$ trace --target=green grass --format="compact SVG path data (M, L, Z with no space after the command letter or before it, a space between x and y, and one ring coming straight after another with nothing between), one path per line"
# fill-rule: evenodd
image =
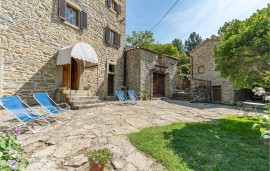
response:
M131 142L139 149L154 157L158 161L165 165L169 171L195 170L200 171L219 171L269 171L269 145L265 144L259 137L259 133L251 129L253 124L256 120L249 119L241 117L232 116L225 119L218 120L216 124L180 122L165 126L152 127L144 129L137 133L133 133L129 135Z

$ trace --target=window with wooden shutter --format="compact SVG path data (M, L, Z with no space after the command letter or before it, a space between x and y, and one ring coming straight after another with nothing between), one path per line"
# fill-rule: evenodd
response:
M118 48L120 48L120 44L121 38L120 34L119 34L115 31L113 30L108 27L106 27L105 32L105 41L110 44Z
M122 12L121 8L121 5L118 5L118 13L120 16Z
M83 11L81 11L81 28L83 29L87 29L88 23L87 17L87 13Z
M68 4L66 6L66 10L65 15L66 13L65 19L67 22L73 25L78 27L79 25L79 10L73 7L72 5Z
M121 36L122 35L118 34L117 43L117 47L120 48L121 44Z
M110 8L112 5L112 0L107 0L107 4Z
M59 11L59 16L60 18L65 20L66 18L66 1L64 0L60 0L58 1L59 5L58 3L59 10L58 13Z
M109 43L110 41L110 28L108 27L106 27L105 32L105 41Z

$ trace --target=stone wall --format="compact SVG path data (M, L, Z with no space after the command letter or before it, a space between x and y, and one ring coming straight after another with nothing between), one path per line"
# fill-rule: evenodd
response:
M193 76L191 80L191 84L194 85L199 81L195 79L197 79L209 81L211 81L212 86L214 86L221 85L222 93L222 103L229 104L233 104L234 100L234 92L232 83L229 79L225 79L221 77L219 72L215 71L214 55L213 51L215 47L219 45L219 41L215 39L208 39L200 45L190 53L192 59L191 62L192 69L192 73L191 73ZM199 66L204 66L204 71L203 73L199 73L199 71L198 67L201 67Z
M141 86L140 82L141 78L141 70L140 66L141 60L141 50L139 49L135 49L137 50L128 51L126 56L127 60L126 62L127 64L127 70L126 79L127 83L126 84L130 89L134 89L136 93L139 96L140 93L138 92L141 92Z
M152 70L158 63L157 64L158 59L158 55L159 54L144 50L141 50L141 66L140 64L141 70L141 92L140 92L141 97L144 95L148 96L152 96L152 85L153 75Z
M177 71L177 61L179 61L175 58L164 55L166 60L165 67L167 67L166 73L167 73L165 77L165 95L168 97L172 97L174 95L176 87Z
M83 83L86 84L90 83L94 92L97 92L100 97L106 97L107 62L111 61L117 65L116 85L122 85L123 79L123 49L125 45L125 28L126 0L116 0L122 7L122 14L118 15L115 11L108 7L105 0L70 0L75 4L88 13L88 30L77 29L66 24L58 17L58 0L45 0L41 1L27 0L1 0L0 11L0 29L1 47L0 56L2 60L3 71L0 70L0 78L2 78L2 95L19 95L25 100L32 102L32 93L40 91L46 91L52 96L54 96L58 86L60 85L57 72L61 66L56 66L57 53L59 49L80 42L85 42L91 45L95 50L98 56L99 60L98 68L85 69L83 75ZM110 45L105 42L105 29L106 25L121 34L121 47L118 49Z
M164 74L165 72L165 96L170 97L174 94L176 85L176 78L177 62L177 58L171 57L164 55L160 55L153 51L140 48L135 48L127 51L127 86L132 89L134 89L138 96L143 97L144 95L153 97L153 70L160 64L161 58L163 58L162 63L165 69Z

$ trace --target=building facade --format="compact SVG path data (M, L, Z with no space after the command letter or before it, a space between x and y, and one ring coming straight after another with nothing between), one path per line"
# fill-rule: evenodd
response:
M25 0L1 0L0 11L0 36L1 40L0 55L0 96L14 95L18 95L28 102L33 102L32 94L36 92L45 91L54 98L59 86L63 86L68 89L77 90L83 90L84 86L90 87L91 91L96 94L101 98L115 96L115 90L119 85L123 85L123 55L125 44L126 4L125 0L64 0L45 0L41 1ZM76 56L72 56L70 64L57 65L58 51L66 47L70 47L82 42L91 46L97 54L98 62L94 65L89 65L86 61L78 59Z
M178 59L174 57L166 55L161 55L154 51L147 49L138 47L128 48L126 54L126 69L127 73L125 78L126 86L129 88L134 89L138 96L142 98L168 97L172 97L175 91L176 85L176 79L177 75L176 73L177 67L177 63Z
M215 71L214 52L214 48L219 45L219 40L215 39L207 39L196 48L190 52L191 62L191 89L196 92L201 94L202 101L205 102L221 103L228 104L233 104L234 100L234 91L232 82L228 79L222 78L219 72Z

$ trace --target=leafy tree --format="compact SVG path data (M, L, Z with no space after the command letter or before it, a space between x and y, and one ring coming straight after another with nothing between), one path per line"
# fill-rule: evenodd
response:
M177 46L177 48L179 52L179 55L182 51L183 53L185 48L181 40L176 38L172 41L172 43L176 48Z
M202 41L202 38L198 35L200 34L196 34L194 31L193 33L191 33L188 39L189 40L185 40L185 49L187 53L188 53L199 45Z
M270 64L269 51L270 33L269 29L270 11L270 7L269 3L266 9L259 10L255 13L249 18L242 21L238 20L234 20L230 22L226 22L219 30L220 40L220 44L215 50L215 56L216 70L220 72L222 77L229 77L232 82L233 82L236 89L247 88L251 88L255 85L265 87L269 86L270 78Z
M155 40L153 37L153 33L150 31L144 30L146 31L140 31L138 32L134 31L133 30L132 35L127 35L126 42L128 45L137 46L146 47L146 48L153 44Z
M172 41L172 44L176 47L177 47L179 54L178 66L178 70L177 71L178 75L183 76L188 76L190 71L190 67L189 67L190 65L189 58L185 51L185 48L181 40L176 38Z
M179 53L177 48L173 45L169 43L167 44L154 44L149 47L151 49L158 52L160 54L165 54L176 57L179 57Z
M153 37L153 33L151 31L147 31L140 31L139 32L133 31L131 36L129 35L127 35L126 42L128 45L137 46L138 46L150 49L156 51L161 54L166 54L172 56L179 57L179 53L177 47L170 43L164 44L155 43L154 44L155 40Z

